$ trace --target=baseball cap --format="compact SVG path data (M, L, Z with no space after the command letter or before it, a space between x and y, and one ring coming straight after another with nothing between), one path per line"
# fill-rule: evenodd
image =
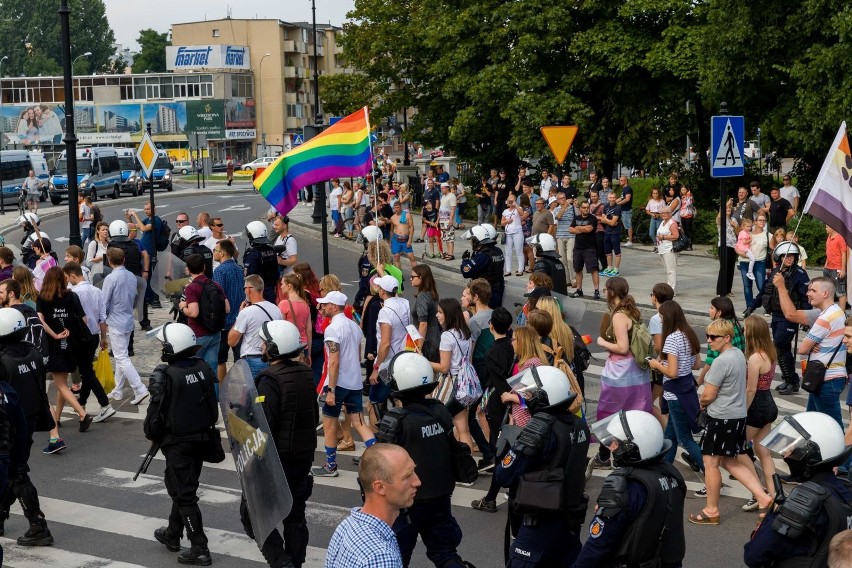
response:
M525 297L536 298L540 298L546 296L551 296L550 290L544 287L536 287L531 291L524 294Z
M450 184L447 182L442 182L440 186L441 187L450 187Z
M340 306L345 306L347 301L347 296L339 291L330 291L323 297L318 298L316 301L319 304L334 304Z
M373 283L378 286L387 292L393 292L399 288L399 284L398 280L394 277L388 274L376 279Z

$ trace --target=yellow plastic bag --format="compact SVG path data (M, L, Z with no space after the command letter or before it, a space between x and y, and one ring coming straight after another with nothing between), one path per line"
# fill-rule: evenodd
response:
M108 393L114 389L116 385L115 384L114 375L108 350L101 349L95 364L94 369L97 378L106 392Z

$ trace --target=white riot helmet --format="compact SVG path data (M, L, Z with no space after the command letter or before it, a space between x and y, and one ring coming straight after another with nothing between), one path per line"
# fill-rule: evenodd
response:
M204 239L193 226L183 226L178 232L181 239L186 243L190 243L196 240Z
M260 221L251 221L245 228L246 234L251 245L260 244L269 244L268 228L267 225Z
M535 249L536 256L543 256L546 254L549 256L560 257L556 251L556 240L549 234L545 233L541 233L530 237L525 241Z
M169 362L173 357L180 356L190 356L195 354L200 348L196 343L196 335L188 325L180 323L170 322L162 326L156 336L156 338L163 343L162 356L162 361Z
M401 351L392 358L389 364L387 372L390 382L390 389L399 395L425 395L434 390L436 383L435 374L430 362L424 356L412 351Z
M109 236L111 240L122 241L129 240L129 228L127 223L122 220L114 220L109 225Z
M362 228L361 233L366 242L370 243L379 241L383 238L381 229L379 227L372 225Z
M552 366L539 366L529 368L518 374L508 379L508 387L524 398L531 414L542 410L568 408L578 394L572 392L568 377L559 368Z
M784 256L794 256L796 263L800 257L800 247L791 241L783 241L776 246L773 252L773 259L776 264L780 264Z
M827 414L811 411L788 416L759 443L771 451L780 454L790 468L791 475L797 480L802 481L806 480L819 471L828 470L844 462L852 448L845 447L844 434L839 424Z
M0 342L18 341L23 338L27 331L25 318L21 312L14 308L0 308Z
M462 235L465 240L471 240L474 247L475 247L481 244L494 244L496 241L496 231L492 225L486 224L474 225Z
M592 433L599 441L601 446L610 448L613 452L614 464L618 467L640 464L659 457L669 450L672 444L671 440L664 440L663 431L658 420L652 415L646 412L637 410L623 410L595 423L591 427Z
M35 226L39 225L40 221L39 216L35 213L31 212L27 212L22 215L16 220L16 224L17 224L23 227L30 226Z
M300 334L298 328L291 321L282 320L265 321L258 332L258 337L266 344L266 349L263 355L263 361L269 361L281 357L292 358L300 353L306 346L301 340Z
M40 240L44 240L49 241L50 239L48 235L43 232L37 233L33 233L27 237L26 246L32 247L32 243L36 242Z

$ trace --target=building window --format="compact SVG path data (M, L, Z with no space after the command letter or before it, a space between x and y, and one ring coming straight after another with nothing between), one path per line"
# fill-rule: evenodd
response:
M215 38L220 37L220 30L214 28L212 31L212 36Z
M293 118L304 118L303 105L299 104L286 104L287 110L287 116Z
M253 81L254 77L250 75L231 75L231 85L232 89L231 96L241 98L253 98Z

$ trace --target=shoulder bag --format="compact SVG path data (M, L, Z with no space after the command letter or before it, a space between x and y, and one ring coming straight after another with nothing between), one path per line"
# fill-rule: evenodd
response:
M841 347L843 347L842 341L833 352L827 366L820 361L811 361L809 353L805 371L802 378L802 388L806 391L813 394L818 394L825 380L825 374L827 369L831 364Z

